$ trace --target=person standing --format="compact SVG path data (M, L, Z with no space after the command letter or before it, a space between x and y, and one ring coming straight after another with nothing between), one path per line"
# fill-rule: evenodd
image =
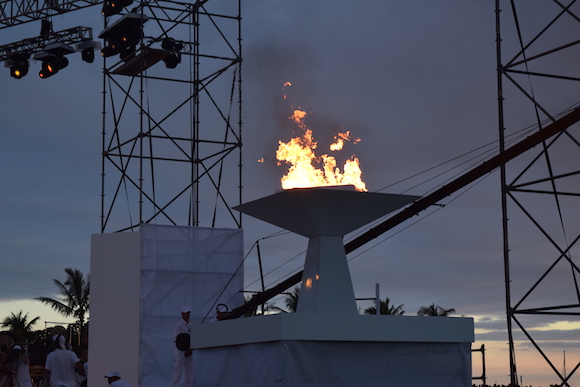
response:
M114 370L105 375L105 379L106 377L110 386L111 387L132 387L132 384L124 380L122 380L119 371Z
M189 387L193 386L193 365L192 350L190 347L190 332L191 328L189 320L190 320L191 310L189 307L183 307L181 311L181 320L175 325L174 332L174 339L175 343L174 352L174 370L171 385L171 387L178 387L181 381L183 373L185 375L185 387Z
M22 353L22 349L20 345L16 345L12 348L14 363L13 361L14 369L14 387L32 387L31 377L29 367L29 359Z
M84 371L83 364L74 352L67 349L65 339L63 335L57 334L53 338L54 351L48 354L45 365L45 369L47 370L49 377L51 387L76 387L77 384L75 371L83 375Z

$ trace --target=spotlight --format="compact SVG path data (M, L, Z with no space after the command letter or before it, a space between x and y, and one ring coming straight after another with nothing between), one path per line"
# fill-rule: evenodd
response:
M105 47L101 49L101 55L106 58L118 54L120 51L113 45L108 45L110 46L105 46Z
M176 68L181 61L181 54L180 50L182 50L183 46L182 42L177 41L172 38L164 38L162 41L162 48L167 51L170 51L169 55L163 59L164 63L165 63L166 67L171 69Z
M172 53L163 59L164 62L167 69L168 68L173 69L177 67L177 66L181 61L181 53L177 52L178 53Z
M136 46L135 45L131 45L131 46L124 47L120 52L120 59L125 62L135 57Z
M101 51L102 57L108 57L116 54L120 54L121 59L125 61L133 57L136 48L143 36L143 24L148 20L147 16L133 12L129 12L102 32L98 37L105 40L105 46Z
M91 40L86 40L76 45L76 52L80 51L81 53L82 60L88 63L93 63L95 57L94 50L100 50L101 46L100 42L96 42Z
M28 59L30 55L29 53L20 53L12 55L10 59L11 63L10 68L10 72L11 76L17 79L20 79L25 76L28 72L29 68L29 64Z
M67 58L61 55L57 55L52 57L47 57L42 60L42 67L40 73L39 71L39 76L44 79L49 77L55 74L60 70L68 66L69 62Z
M84 49L81 53L82 56L82 60L88 63L93 63L95 58L94 51L92 48L86 48L88 49Z
M101 14L106 17L109 17L113 15L120 14L124 8L132 4L133 0L106 0L103 5Z
M44 79L56 74L60 70L68 66L69 62L65 55L75 52L74 48L61 42L57 42L48 45L44 47L43 51L35 54L34 59L42 61L42 67L39 76Z

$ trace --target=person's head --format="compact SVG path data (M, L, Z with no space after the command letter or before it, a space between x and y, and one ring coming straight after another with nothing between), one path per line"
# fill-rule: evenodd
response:
M109 384L113 383L113 382L118 380L121 379L121 375L120 375L119 371L114 370L105 375L105 378L107 378Z
M181 315L184 321L189 322L190 317L191 313L191 309L189 307L185 306L184 306L181 311Z
M228 309L226 305L224 304L218 304L216 308L216 318L217 320L221 320L224 319L228 311Z
M66 341L65 337L61 334L57 334L53 336L53 344L54 348L59 349L67 349L66 345Z
M12 359L15 360L19 358L22 351L22 349L20 345L16 345L11 348L11 354L10 354Z

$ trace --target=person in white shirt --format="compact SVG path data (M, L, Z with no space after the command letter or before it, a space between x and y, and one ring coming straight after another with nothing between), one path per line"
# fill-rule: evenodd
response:
M67 349L65 337L57 333L53 338L54 351L48 354L45 365L45 368L49 375L51 387L76 387L77 385L75 372L82 374L84 374L84 368L82 363L75 353Z
M30 373L29 368L29 359L22 353L22 349L20 345L15 345L12 349L14 358L15 358L13 365L15 374L14 377L14 387L31 387L32 385Z
M189 387L193 386L193 365L192 350L189 346L190 330L191 329L189 321L191 313L191 309L188 307L183 307L181 311L181 320L175 325L174 332L174 338L175 342L174 351L174 370L171 383L171 387L179 387L182 378L182 374L185 374L185 387ZM178 338L179 335L183 336L187 335L187 346L182 347Z
M105 375L105 376L108 380L110 387L132 387L132 384L126 381L121 379L121 375L118 371L114 370Z

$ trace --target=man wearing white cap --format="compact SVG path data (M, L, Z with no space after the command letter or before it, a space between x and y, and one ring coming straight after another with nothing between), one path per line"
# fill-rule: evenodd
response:
M15 345L12 349L15 359L13 364L15 368L14 385L16 387L32 387L31 378L29 370L29 361L27 357L22 353L22 349L20 345Z
M192 349L190 349L190 325L189 321L191 313L191 309L186 306L181 309L181 320L176 325L174 329L174 337L175 341L174 354L174 370L171 387L178 387L182 378L182 374L185 373L185 387L189 387L193 386L193 366Z
M114 370L105 375L107 379L110 386L111 387L132 387L132 384L124 380L122 380L119 371Z
M227 305L223 304L218 304L216 308L216 315L207 322L214 322L223 320L227 315L228 311Z
M75 371L84 376L84 368L82 363L75 353L67 349L66 341L63 335L57 334L53 338L54 351L48 354L45 365L45 369L48 371L50 378L50 385L53 387L76 387L77 384Z

